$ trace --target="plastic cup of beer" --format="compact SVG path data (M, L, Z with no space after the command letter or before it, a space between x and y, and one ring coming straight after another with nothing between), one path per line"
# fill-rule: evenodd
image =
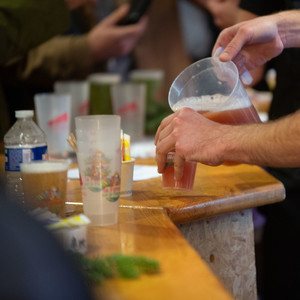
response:
M77 156L80 178L84 214L91 220L91 224L97 226L115 225L118 221L118 215L121 177L121 156L120 125L121 121L120 116L114 115L90 115L75 118L77 145Z
M185 161L184 164L183 174L181 179L177 181L174 177L174 158L175 152L169 152L167 155L165 170L162 175L162 187L165 189L187 190L192 190L193 188L195 176L196 171L197 163L192 161Z
M51 212L62 218L65 217L65 206L66 196L67 180L68 162L63 160L55 161L48 160L50 161L35 161L20 164L23 185L24 189L25 205L29 211L39 208L47 208Z

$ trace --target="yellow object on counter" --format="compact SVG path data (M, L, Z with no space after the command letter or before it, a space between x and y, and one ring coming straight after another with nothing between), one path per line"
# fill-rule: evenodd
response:
M127 134L123 133L123 131L121 131L121 138L122 156L122 160L125 161L129 161L131 160L130 151L130 136Z
M70 217L62 219L59 221L51 224L47 226L48 229L53 230L62 228L73 227L82 225L86 225L90 223L90 220L83 214L79 214L81 215L77 215Z

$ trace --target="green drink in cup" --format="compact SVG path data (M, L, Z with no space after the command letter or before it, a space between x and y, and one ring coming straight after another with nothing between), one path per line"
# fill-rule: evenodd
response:
M111 96L110 90L110 86L121 82L122 78L120 74L112 73L96 73L88 76L89 86L90 108L89 112L91 115L102 114L113 114Z

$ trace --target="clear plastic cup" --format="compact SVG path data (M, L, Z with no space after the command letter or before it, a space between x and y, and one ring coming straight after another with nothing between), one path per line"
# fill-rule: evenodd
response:
M111 94L113 109L113 113L121 116L121 127L123 131L127 134L131 136L131 141L136 141L140 140L144 138L145 126L145 119L146 111L145 107L146 101L146 84L128 83L123 83L121 84L116 84L111 86Z
M49 160L51 161L36 161L20 164L23 186L24 186L25 206L30 210L47 208L51 212L62 218L65 217L65 207L67 183L68 162L61 160L55 161Z
M54 83L54 89L55 93L62 94L71 94L71 120L70 129L73 133L75 129L75 117L77 116L88 115L89 111L89 86L87 81L58 81Z
M53 158L64 158L68 157L69 153L71 152L71 148L68 143L67 139L70 133L71 107L71 95L67 94L44 93L34 95L34 101L37 119L37 122L40 127L45 133L47 137L48 149L48 155Z
M77 157L81 182L81 188L83 204L83 209L85 214L91 221L91 225L101 226L112 225L118 223L118 214L120 190L121 172L121 152L120 129L120 116L112 115L94 115L90 116L75 117L75 121L77 142Z

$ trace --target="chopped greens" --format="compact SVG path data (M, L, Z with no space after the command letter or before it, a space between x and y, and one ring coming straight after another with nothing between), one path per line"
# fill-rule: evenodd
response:
M85 277L90 284L99 284L105 279L117 277L125 278L130 279L138 278L142 273L148 274L152 274L160 272L160 267L159 263L155 260L146 257L138 256L129 256L121 254L115 254L113 255L95 258L88 258L79 253L71 252L71 254L77 264Z

